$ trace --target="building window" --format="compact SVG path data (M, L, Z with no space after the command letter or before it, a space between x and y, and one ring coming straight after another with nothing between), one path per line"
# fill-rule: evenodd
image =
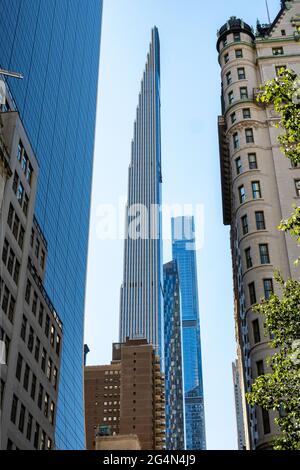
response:
M18 239L18 243L22 251L23 247L25 234L25 231L23 227L21 226Z
M45 394L44 399L44 416L47 417L48 417L49 407L49 396L46 392Z
M33 373L32 377L31 388L31 396L32 400L35 400L36 390L36 382L37 380L35 375Z
M243 67L241 67L237 69L238 78L239 80L243 80L247 78L246 77L245 68Z
M40 303L39 314L39 316L38 321L40 326L42 327L43 323L44 312L44 308L42 304L43 303Z
M239 32L235 32L233 36L234 36L234 42L240 42L241 38L241 36Z
M243 235L244 235L248 234L249 230L248 223L248 219L247 215L245 215L241 218L242 224L242 229Z
M268 244L260 244L259 247L260 256L261 264L269 264L270 262L270 258L269 253Z
M55 339L55 329L53 325L51 325L50 334L50 343L52 347L54 347Z
M232 82L232 74L230 70L226 75L227 85L230 85Z
M56 390L57 386L58 372L57 368L54 365L53 374L53 383L52 381L54 389Z
M27 283L25 293L25 299L28 305L29 305L30 301L31 289L31 284L29 280L27 280Z
M243 111L243 118L246 119L250 119L251 117L251 113L250 108L244 108Z
M60 348L61 340L59 335L57 335L56 342L56 353L59 357L60 353Z
M17 411L18 405L18 397L17 399L16 395L13 395L12 405L11 412L11 421L14 425L16 422Z
M241 157L237 157L235 161L236 169L236 171L237 175L241 174L242 170L242 164Z
M235 52L235 57L238 58L243 58L243 53L242 49L236 49Z
M296 179L298 180L295 180L295 185L296 193L297 197L300 197L300 179Z
M19 352L18 356L16 368L16 378L17 378L19 382L21 378L22 370L23 358L21 354Z
M15 307L15 304L16 302L13 296L11 294L10 298L9 309L8 313L8 317L11 323L13 323Z
M243 100L248 99L248 91L247 87L241 87L240 90L240 99Z
M243 185L238 188L239 196L239 200L240 204L244 203L246 200L246 194L244 186Z
M26 341L26 336L27 324L27 320L25 316L23 315L22 323L21 328L21 337L24 342Z
M250 247L245 250L246 265L247 269L249 269L253 266L251 253L251 249Z
M7 314L7 311L9 302L9 298L10 294L9 290L6 285L4 288L4 292L2 302L2 308L5 314Z
M230 91L228 94L228 99L230 106L233 102L234 100L234 95L233 91Z
M20 221L17 215L15 215L12 231L15 238L17 239L18 237L19 228L20 224Z
M253 321L252 324L253 335L255 344L259 343L261 340L260 332L259 321L258 319L257 319Z
M229 61L229 55L227 52L224 56L224 61L226 65Z
M260 360L256 362L257 373L257 377L258 376L264 375L264 365L263 360Z
M257 211L256 213L255 211L256 226L257 230L265 230L266 227L265 222L264 212L262 211Z
M26 437L28 441L31 441L32 429L33 418L31 414L29 412L28 415L27 426Z
M18 427L20 432L23 433L24 429L25 417L25 407L22 403L21 406L19 418L19 425Z
M13 217L14 213L14 209L11 203L10 205L8 215L8 217L7 222L9 227L12 228Z
M50 411L50 419L49 419L51 424L54 425L55 408L55 405L53 401L51 402Z
M40 346L40 342L39 338L36 338L35 347L35 359L38 363L39 362Z
M40 427L38 423L36 423L34 437L34 447L37 451L39 442L39 437Z
M34 343L34 331L32 327L30 327L28 339L28 349L31 353L32 352Z
M46 351L44 347L42 353L41 368L43 372L45 372L46 364L46 354L47 356Z
M251 153L249 154L248 155L249 169L251 170L256 169L258 168L257 163L257 158L256 153Z
M38 401L38 406L41 410L42 409L43 395L43 389L44 391L42 384L39 385Z
M269 434L271 432L270 425L269 412L267 410L263 409L262 410L262 416L263 424L264 434Z
M33 295L32 308L32 312L35 317L36 315L37 307L38 297L35 291Z
M284 36L286 36L286 30L284 29L281 30L281 35Z
M239 147L239 136L237 132L233 134L233 143L234 149L238 149Z
M272 52L274 56L281 55L285 54L284 53L283 47L274 47L273 49L272 47Z
M50 323L50 318L48 314L46 315L45 330L45 334L47 338L49 337Z
M247 129L245 129L246 144L247 143L254 143L254 136L253 129L249 128Z
M49 381L51 381L52 371L52 366L53 364L51 358L48 358L47 367L47 374L46 374Z
M252 305L256 304L257 303L256 294L255 283L253 282L251 282L248 286L249 291L250 303Z
M281 73L287 68L286 65L282 65L278 66L275 66L275 70L276 76L280 76Z
M227 38L226 36L223 40L223 48L227 46Z
M44 269L45 265L45 252L42 248L41 252L41 256L40 263L41 268Z
M42 430L41 435L40 450L45 450L46 442L46 435L45 431Z
M236 121L236 114L237 113L233 112L230 117L231 117L231 122L233 125Z
M263 280L264 290L264 295L266 300L269 300L271 296L274 292L273 285L273 280L271 279L265 279Z
M26 391L28 391L29 379L30 372L30 368L29 368L28 364L26 364L25 369L23 382L23 386Z
M252 191L253 199L258 199L262 197L261 192L260 183L261 182L255 181L251 183L252 187Z

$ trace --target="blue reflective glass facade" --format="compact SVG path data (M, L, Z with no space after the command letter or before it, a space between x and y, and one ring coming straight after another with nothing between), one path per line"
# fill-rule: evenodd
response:
M185 402L186 449L190 450L206 450L205 422L202 369L198 294L197 273L195 243L195 230L193 217L179 217L172 220L172 247L173 259L177 261L179 277L181 300L183 343L184 382Z
M185 450L184 403L183 374L182 335L182 327L180 303L180 292L178 270L176 261L172 261L164 265L164 315L165 375L166 431L166 450Z
M25 80L9 80L10 87L39 163L40 169L36 208L36 215L48 242L48 254L46 280L46 288L64 323L64 339L57 418L56 447L63 449L79 449L84 447L83 384L83 340L85 284L93 158L94 137L102 11L102 0L1 0L0 29L0 67L21 72Z

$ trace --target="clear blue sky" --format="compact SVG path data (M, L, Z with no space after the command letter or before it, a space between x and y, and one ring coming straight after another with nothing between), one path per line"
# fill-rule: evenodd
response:
M207 436L208 449L237 449L231 363L235 358L232 286L229 229L222 224L222 212L217 131L217 117L220 112L220 74L216 49L216 31L233 15L241 17L247 22L255 26L257 18L267 23L265 0L253 0L249 2L234 0L206 2L202 0L104 0L99 88L98 116L97 120L86 300L85 341L91 349L88 358L88 364L106 364L111 360L111 344L118 339L119 298L123 264L123 240L101 240L97 235L100 204L119 205L119 199L127 195L127 176L134 119L141 79L149 45L151 28L155 25L159 28L161 48L162 154L163 176L163 201L170 204L179 203L203 204L205 213L204 223L196 229L204 234L204 244L198 255L198 271ZM278 13L280 0L268 0L272 19ZM166 243L164 249L165 262L171 258L170 245ZM120 228L122 234L124 218Z

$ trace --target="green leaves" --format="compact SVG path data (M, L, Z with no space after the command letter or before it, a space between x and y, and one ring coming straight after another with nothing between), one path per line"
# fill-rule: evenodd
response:
M280 120L279 125L285 132L278 137L278 140L281 145L281 149L285 156L296 164L300 162L300 81L297 75L294 71L281 68L278 73L278 76L264 85L257 97L257 101L266 105L273 105L276 112L279 116Z

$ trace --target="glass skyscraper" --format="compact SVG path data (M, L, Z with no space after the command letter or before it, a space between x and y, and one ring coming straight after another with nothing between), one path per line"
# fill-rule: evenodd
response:
M185 450L184 403L183 374L182 333L181 309L180 304L180 291L178 270L176 261L172 261L164 265L164 315L165 377L166 426L166 450Z
M0 0L0 68L22 72L24 80L8 80L19 112L40 165L39 181L36 205L36 216L48 242L48 255L46 279L46 288L64 324L64 336L56 431L56 447L63 449L84 449L83 382L83 340L85 284L93 158L102 8L102 0Z
M127 337L132 338L145 338L156 347L163 358L163 344L162 337L163 333L162 290L162 245L161 222L161 133L160 110L160 48L158 31L156 27L152 30L151 44L141 84L133 137L128 179L128 198L126 210L126 232L124 248L124 264L123 283L121 289L120 312L120 342L125 342Z
M204 406L200 333L199 310L197 276L194 217L180 217L172 219L172 247L173 259L177 261L181 296L182 318L183 344L184 380L185 404L186 450L206 450L205 419Z

